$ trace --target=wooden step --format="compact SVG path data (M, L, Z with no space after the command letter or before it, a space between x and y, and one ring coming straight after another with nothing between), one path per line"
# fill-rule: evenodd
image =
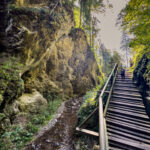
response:
M135 85L134 82L130 81L131 82L127 81L123 80L125 81L117 81L116 79L115 83L118 84L127 85L125 84L130 85Z
M117 125L115 126L119 126L123 128L127 128L127 129L136 131L140 133L146 134L150 136L150 129L143 127L142 127L138 125L133 124L128 122L129 123L121 121L113 119L107 118L107 123Z
M112 98L118 98L125 99L134 100L138 101L136 100L143 101L142 98L134 97L136 98L128 96L123 96L114 94L113 93Z
M139 118L145 120L149 120L149 119L147 115L142 115L138 114L125 111L118 110L110 108L109 108L108 112L111 112L120 114L125 116L129 116L135 118Z
M132 81L132 78L128 77L127 77L124 79L123 79L120 77L116 77L116 80L125 81L125 80L130 81Z
M135 148L137 150L150 150L150 145L143 143L135 141L131 140L133 141L129 141L126 139L125 138L123 139L119 136L111 136L113 135L109 136L109 140L112 141L114 141L123 145L127 145L128 147L128 149Z
M136 98L137 97L142 98L142 96L138 93L139 94L135 94L128 92L118 92L114 91L113 94L114 95L120 95L124 96L135 97Z
M116 84L120 84L124 85L125 84L133 85L136 84L132 81L127 81L123 80L125 81L117 80L115 82Z
M132 104L140 105L144 106L143 102L142 101L130 100L124 99L120 99L116 98L115 100L114 98L110 101L115 102L122 102Z
M129 91L121 90L113 90L113 94L122 94L123 92L123 95L129 95L130 97L130 94L132 98L134 95L137 96L141 97L141 94L138 92L136 92L128 90Z
M146 112L139 110L141 111L130 109L131 108L126 108L118 107L110 106L110 108L114 109L118 109L118 110L131 112L139 114L147 115Z
M145 128L148 128L149 131L150 127L150 123L149 125L141 123L141 122L134 121L129 119L130 118L127 119L123 117L121 118L116 117L118 116L112 116L108 115L107 118L114 119L114 120L123 121L127 123L130 123L141 126Z
M128 128L124 128L111 124L107 124L107 128L115 129L115 130L129 134L142 138L147 140L150 141L150 136L145 134L140 133L136 131L127 129Z
M110 133L116 134L120 136L134 140L138 141L143 143L150 144L150 140L145 139L138 136L133 135L128 133L122 132L111 128L107 128L107 132Z
M115 83L114 88L117 87L121 88L125 87L128 88L138 88L134 85L124 84L119 84Z
M125 146L127 145L122 145L119 143L115 143L117 142L111 141L109 139L109 146L111 147L115 147L116 149L123 150L129 150L129 147ZM131 148L130 150L132 150Z
M119 109L117 108L125 109L129 109L135 111L146 113L145 109L137 108L130 107L126 106L121 106L120 104L118 108L118 105L114 104L109 104L109 107L112 108Z
M108 148L110 149L108 150L120 150L120 148L117 148L113 146L112 146Z
M113 101L117 101L126 102L130 102L135 104L136 103L143 105L143 101L142 100L130 99L125 98L127 99L123 98L116 98L114 97L110 100Z
M143 120L139 118L135 118L123 115L120 114L107 112L108 117L109 115L118 117L119 118L123 118L135 121L135 122L139 122L143 124L143 125L150 126L150 120L145 121L147 120Z
M118 105L119 108L120 104L122 106L126 106L135 108L144 109L146 108L142 105L138 105L134 104L135 105L126 103L123 102L120 102L110 101L110 104L114 104Z
M119 88L115 88L112 90L116 92L117 91L128 91L141 93L140 92L137 88L125 88L127 87L123 88L121 88L117 87Z

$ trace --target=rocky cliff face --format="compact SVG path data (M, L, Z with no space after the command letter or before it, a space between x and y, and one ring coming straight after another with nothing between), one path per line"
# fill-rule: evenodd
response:
M74 29L73 13L67 1L60 3L53 0L1 0L0 5L0 82L0 121L4 124L11 121L11 116L16 116L19 112L26 111L30 112L28 105L31 106L32 111L35 107L35 113L38 107L45 107L49 96L59 95L65 97L71 97L75 95L85 94L86 90L97 84L98 82L97 74L99 74L98 66L87 42L85 34L81 29ZM3 128L5 124L0 127Z

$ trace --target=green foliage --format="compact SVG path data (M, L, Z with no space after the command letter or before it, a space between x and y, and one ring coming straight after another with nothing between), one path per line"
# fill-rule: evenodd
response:
M93 7L95 9L101 6L102 2L102 0L80 0L80 5L81 9L80 7L81 14L81 16L82 14L85 19L85 23L88 24L90 23L91 19L91 12Z
M80 22L80 9L76 7L74 7L74 16L75 24L75 28L83 27L82 26Z
M102 85L100 85L98 86L92 90L87 92L85 96L84 97L83 101L84 101L81 107L80 108L78 115L78 124L79 124L84 120L86 119L89 114L93 112L93 111L98 105L98 99L97 101L98 95L98 91L101 89Z
M113 70L112 69L116 63L120 66L118 67L120 67L122 63L121 62L121 57L117 51L115 51L114 50L113 55L110 59L109 64L111 69L109 70Z
M53 102L49 102L47 108L41 114L37 114L29 116L27 124L23 127L20 125L18 125L14 126L8 130L0 136L0 149L3 150L7 150L11 149L14 150L18 150L22 149L25 144L33 139L34 134L37 133L40 127L48 123L48 121L52 119L53 116L56 112L58 108L62 102L62 100L61 99L57 97Z
M148 56L147 54L149 53L150 49L150 12L150 1L148 0L130 0L128 4L125 9L124 8L120 14L121 19L122 17L122 26L123 26L125 30L129 31L129 33L134 35L134 37L129 44L134 54L133 63L134 63L133 67L133 71L136 68L140 60L144 54L147 56Z
M16 58L11 57L7 60L5 60L1 66L0 73L0 101L5 100L8 102L20 96L24 89L24 85L23 80L22 80L20 75L22 67L24 66L18 62Z
M29 12L37 14L41 14L42 12L42 15L46 14L50 14L50 9L46 8L38 7L34 7L22 6L14 4L8 4L7 9L14 11L15 9L15 11L24 12Z

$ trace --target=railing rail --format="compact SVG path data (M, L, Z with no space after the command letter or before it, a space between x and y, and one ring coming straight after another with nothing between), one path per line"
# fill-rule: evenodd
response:
M76 129L77 132L81 132L85 134L88 134L94 136L99 137L99 142L100 148L98 149L103 150L109 150L109 147L107 134L106 121L105 117L106 117L108 107L111 97L115 81L117 74L117 70L118 66L116 63L104 86L102 90L98 91L102 93L100 94L99 99L99 106L93 110L93 112L89 114L87 118L81 122L81 123ZM99 133L97 132L81 128L88 122L88 121L98 110L99 112ZM108 97L106 101L106 104L104 104L103 105L104 93L109 95L108 96ZM109 87L109 91L108 89ZM105 106L105 108L103 107ZM104 111L103 109L104 108Z
M105 117L107 112L107 110L111 96L113 88L115 81L116 78L118 65L116 63L106 83L103 88L101 93L99 97L99 138L100 150L107 150L109 149L108 142L107 134L106 123ZM111 87L108 97L105 107L105 109L103 112L103 96L105 92L105 91L108 86L111 81Z

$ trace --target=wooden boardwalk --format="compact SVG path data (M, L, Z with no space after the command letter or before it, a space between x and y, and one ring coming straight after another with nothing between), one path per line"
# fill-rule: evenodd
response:
M138 89L132 81L132 79L131 74L127 72L126 74L126 78L122 79L120 75L117 75L117 66L116 64L103 88L99 97L99 107L94 110L76 129L77 130L75 131L94 136L99 137L99 150L150 150L150 120L147 114L146 115L145 107L143 103L143 100L139 90ZM100 133L89 130L83 128L84 126L87 122L98 110L99 112L99 132ZM109 95L105 104L103 104L103 94L106 93ZM106 91L108 85L112 85L109 87L111 87L109 91Z
M150 150L150 120L145 111L145 109L141 95L139 91L133 83L131 78L131 74L127 73L125 79L121 79L120 75L117 76L114 87L110 102L109 104L107 113L106 118L107 131L109 147L110 150Z

